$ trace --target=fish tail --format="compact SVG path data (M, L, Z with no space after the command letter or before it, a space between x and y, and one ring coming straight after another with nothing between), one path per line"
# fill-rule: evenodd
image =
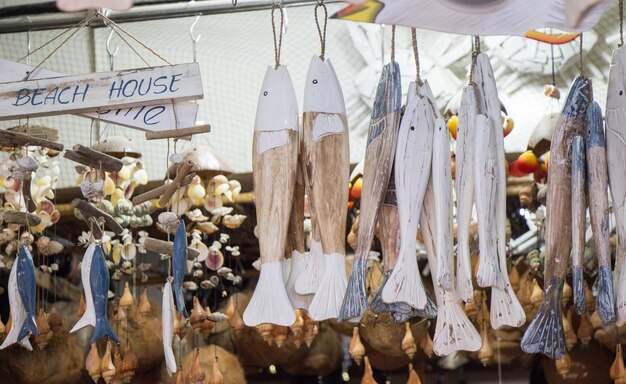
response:
M290 275L286 284L286 291L293 308L296 309L301 309L308 310L313 296L309 294L302 295L297 292L295 288L296 282L298 278L304 271L306 263L306 255L295 250L292 251Z
M413 308L413 317L433 318L437 317L437 306L429 293L425 288L426 298L426 304L423 309L417 309Z
M295 312L290 302L283 282L282 273L282 261L263 263L258 282L250 301L243 314L243 321L248 326L255 326L261 324L268 323L283 326L290 326L296 321Z
M490 315L492 328L497 329L503 326L519 327L525 323L526 319L526 315L513 290L510 284L507 284L506 288L503 290L496 288L492 288L491 293L491 308Z
M386 312L398 312L399 307L395 311L391 308L398 306L395 304L405 304L403 303L394 303L390 304L386 303L382 300L382 292L393 270L388 270L383 273L382 280L375 295L374 296L370 304L370 308L372 312L376 314L380 314Z
M583 273L583 269L581 265L576 265L572 267L573 293L573 298L575 310L578 315L582 315L585 313L586 303L586 299L584 285Z
M473 301L473 287L471 275L469 250L466 244L462 244L457 249L457 268L455 292L460 299L467 303Z
M520 344L523 351L527 353L541 353L555 360L561 359L566 352L566 347L564 330L563 326L561 305L562 299L562 291L565 279L554 277L547 288L542 302L537 313L525 332Z
M479 266L476 277L478 286L485 288L490 287L495 287L503 290L505 287L501 271L496 261L497 257L494 252L489 256L489 251L481 250L479 258Z
M402 259L402 263L398 263L395 268L382 292L383 301L387 303L402 302L409 304L412 307L418 309L424 309L428 300L426 293L414 255L412 261L407 255Z
M112 329L106 317L99 317L96 319L96 323L94 331L90 340L90 344L94 343L98 340L103 337L107 337L111 340L118 344L120 343L119 339Z
M325 257L326 266L322 280L318 289L313 298L309 307L309 314L313 320L320 321L332 318L337 318L343 302L347 286L347 282L345 266L345 255L338 253L332 253Z
M324 255L322 249L321 243L313 240L310 250L307 257L306 265L297 278L295 284L295 292L301 295L314 294L319 287L324 269Z
M17 338L18 340L22 340L23 338L27 337L32 334L33 336L37 336L38 334L38 330L34 316L27 316L23 323Z
M344 297L338 319L340 322L345 321L360 320L368 305L365 280L366 274L366 259L361 257L355 257L352 272L348 281L347 289Z
M181 287L175 287L174 291L175 297L176 307L183 317L187 318L188 314L186 309L185 302Z
M603 326L606 329L615 322L615 304L612 277L612 272L608 266L600 266L599 270L598 287L598 291L596 305L597 311Z
M438 310L438 314L436 322L436 328L433 340L433 350L437 356L446 356L456 351L478 351L482 345L482 341L478 332L465 313L458 300L452 292L441 290L442 298Z

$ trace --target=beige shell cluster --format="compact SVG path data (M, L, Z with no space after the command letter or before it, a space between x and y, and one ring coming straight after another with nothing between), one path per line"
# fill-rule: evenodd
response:
M121 346L114 346L111 341L107 341L106 347L103 355L100 357L97 344L92 344L85 361L85 367L91 378L96 382L101 378L108 384L122 384L130 381L134 375L139 366L139 362L137 357L133 351L129 341L128 340L122 353Z
M256 326L257 330L265 342L269 345L275 344L279 348L283 347L286 343L293 343L298 349L303 345L310 347L319 332L319 323L315 321L308 315L306 311L299 310L295 310L296 316L296 321L289 327L270 324L263 324Z

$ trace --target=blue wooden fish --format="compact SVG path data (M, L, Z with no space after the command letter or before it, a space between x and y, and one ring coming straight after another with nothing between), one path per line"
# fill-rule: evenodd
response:
M104 336L119 344L119 340L109 324L107 316L108 295L110 278L102 248L98 245L94 251L90 274L90 286L96 314L96 321L95 328L90 341L91 345Z
M36 314L36 294L35 271L32 257L27 247L23 244L19 250L17 260L17 283L20 296L27 315L23 323L18 336L18 341L31 334L35 336L38 335L38 331L35 318Z
M174 239L172 262L174 282L174 292L176 303L177 310L185 317L189 317L188 316L182 291L182 285L185 273L186 263L188 251L187 248L187 239L184 221L181 220L176 232Z

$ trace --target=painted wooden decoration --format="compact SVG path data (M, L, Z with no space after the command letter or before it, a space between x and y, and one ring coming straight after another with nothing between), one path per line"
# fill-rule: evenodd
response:
M383 302L390 303L400 302L408 304L415 309L422 310L433 305L429 300L420 275L415 254L416 246L416 234L427 184L429 180L433 149L432 145L434 132L433 110L426 99L416 95L416 87L413 83L409 91L412 97L408 98L407 104L398 135L398 144L396 149L394 174L399 215L400 235L400 249L397 263L382 293Z
M473 292L469 245L470 241L470 229L472 210L474 203L474 170L475 136L476 132L475 121L477 113L477 98L475 86L470 84L463 88L458 118L456 154L456 168L455 187L457 207L457 231L458 235L457 248L456 277L455 287L458 297L465 302L473 302Z
M401 102L401 83L399 66L395 61L384 65L380 78L369 128L363 175L363 185L361 199L360 223L358 233L358 244L353 267L339 317L340 321L360 319L367 307L368 302L365 282L366 274L367 260L373 239L379 211L387 187L393 164L395 154L400 117Z
M504 140L501 120L500 103L494 75L488 56L483 53L477 55L472 70L472 77L477 86L478 91L478 113L485 115L495 138L496 152L494 174L496 183L495 230L497 237L497 248L500 271L504 284L504 289L492 288L490 317L492 328L497 329L503 326L519 327L525 322L526 316L511 286L508 275L506 257L506 182ZM480 151L478 144L474 147L476 152ZM475 178L479 177L475 173ZM476 143L480 143L477 139Z
M626 168L626 139L626 48L622 46L614 50L609 75L606 108L606 151L608 168L609 182L616 222L616 230L618 239L616 249L616 262L614 276L617 282L615 287L616 305L616 325L621 326L626 324L626 279L623 274L626 270Z
M243 315L244 324L251 326L267 323L285 326L293 324L296 318L283 282L282 267L288 227L292 205L298 161L298 133L299 127L297 101L291 79L285 65L277 68L268 67L259 97L253 141L253 174L261 259L262 264L259 280L252 297Z
M350 0L356 4L350 5L334 14L332 18L382 24L401 25L450 33L474 35L512 35L523 36L527 32L534 29L552 27L560 30L573 31L585 31L591 29L599 20L611 3L611 0L485 0L480 2L456 0Z
M153 67L78 75L51 77L18 81L13 77L11 82L0 83L0 120L70 113L81 113L98 111L102 114L117 114L117 109L128 108L126 113L130 114L135 120L141 118L145 126L155 125L166 106L155 108L164 102L195 100L203 97L203 92L198 63L189 63L170 66ZM0 73L15 67L13 63L3 61L0 65ZM140 111L141 107L154 106L151 110ZM194 121L185 126L193 126ZM173 125L169 125L166 129L171 129ZM184 114L189 113L189 108Z
M583 136L578 135L573 137L571 151L572 173L572 183L571 187L572 195L572 272L574 308L579 315L584 315L586 308L586 298L584 285L583 266L583 259L586 243L586 213L587 209L586 180L585 142Z
M481 337L473 324L468 318L461 304L454 291L447 291L434 284L437 307L436 327L433 342L433 350L437 356L446 356L456 351L478 351L482 344ZM436 276L436 270L438 265L435 238L436 225L433 180L431 179L426 190L422 212L420 218L420 228L426 249L432 276Z
M330 60L322 61L318 56L314 56L311 61L305 85L303 124L303 171L310 207L317 221L324 255L324 271L320 283L309 308L309 314L314 320L319 321L337 317L342 304L347 284L345 264L345 231L347 216L345 211L348 201L348 190L346 186L350 174L349 149L349 137L346 110L342 90Z
M599 268L598 273L598 290L596 304L597 311L604 328L608 328L615 320L615 314L613 284L611 265L611 253L609 241L609 222L608 185L608 175L603 122L600 106L595 101L588 107L586 124L587 136L586 145L587 171L588 175L587 186L589 197L588 201L592 231Z
M544 277L544 296L535 317L527 329L521 342L521 349L527 353L542 353L553 359L560 359L567 352L562 319L562 292L572 244L571 209L571 163L569 157L571 142L574 136L583 134L586 122L586 113L592 98L591 81L579 75L573 82L551 143L551 159L548 171L547 214L546 235Z
M67 12L76 12L86 10L103 8L118 11L125 11L131 8L133 4L133 0L57 0L56 3L60 11Z

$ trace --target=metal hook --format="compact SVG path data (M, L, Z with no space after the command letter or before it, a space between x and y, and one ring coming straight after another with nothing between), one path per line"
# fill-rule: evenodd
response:
M199 20L201 16L201 15L198 14L190 27L189 32L190 37L192 41L193 59L194 62L198 61L197 60L196 47L197 43L201 40L202 34L198 34L197 36L194 36L194 31L195 27Z
M114 50L111 49L111 42L113 35L114 31L115 32L113 28L111 26L111 30L108 37L106 41L106 48L109 58L110 70L113 71L114 67L114 57L118 54L119 48L119 46L116 46Z

